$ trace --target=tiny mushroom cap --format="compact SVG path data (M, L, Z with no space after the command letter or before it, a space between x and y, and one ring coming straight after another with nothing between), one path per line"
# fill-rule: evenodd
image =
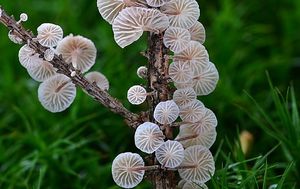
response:
M137 69L137 73L138 77L142 79L147 77L147 74L148 70L146 66L141 66Z
M32 66L38 63L43 60L40 57L39 59L39 54L37 53L26 44L20 48L18 55L20 64L27 69Z
M174 83L174 85L177 89L192 88L193 88L194 84L194 83L192 80L191 82L185 83Z
M189 64L186 63L182 61L177 61L170 64L168 69L169 77L176 83L187 83L191 81L193 77L193 71L189 65Z
M128 91L127 94L127 98L128 100L131 104L138 105L142 103L146 100L147 96L147 92L146 89L141 86L137 85L132 86Z
M178 106L180 107L184 106L190 102L196 99L197 97L196 93L193 88L189 87L189 88L178 89L175 91L173 95L173 99Z
M145 171L139 168L145 167L144 166L144 162L142 158L139 154L128 152L124 153L122 153L117 156L113 161L112 166L112 173L113 179L118 186L125 188L133 188L139 184L142 181Z
M203 117L205 113L205 109L204 104L200 101L196 99L186 104L185 106L181 107L180 108L180 115L181 119L185 122L194 123L199 121Z
M196 41L197 41L202 44L204 43L206 38L206 34L204 26L198 21L189 29L189 31L191 36L191 40Z
M136 147L142 151L146 153L150 154L157 150L164 142L164 139L165 137L163 133L160 129L159 126L153 123L149 122L146 122L138 126L135 132L134 138Z
M114 38L117 44L122 48L123 48L131 44L142 36L143 31L148 31L156 33L162 32L162 31L166 30L169 25L169 21L167 16L163 14L158 10L139 7L128 7L123 9L114 20L113 25Z
M23 40L15 34L14 34L13 30L10 30L8 33L8 37L13 43L18 44L22 44L23 42Z
M100 89L105 90L109 90L109 82L107 78L101 73L96 71L92 71L92 72L87 73L85 76L89 82L94 83L95 81L95 83Z
M95 63L97 50L93 42L90 40L84 37L77 35L79 36L74 36L71 34L62 39L58 44L56 49L58 53L62 55L63 59L68 63L72 63L73 66L83 72L85 72L89 70Z
M207 51L203 45L202 45L198 42L194 41L190 41L187 48L181 52L179 53L174 53L173 61L175 62L180 60L185 62L189 64L194 72L194 76L196 76L200 73L208 66L209 62L209 56Z
M214 64L210 62L207 67L203 70L202 71L199 75L194 78L194 90L196 91L197 95L207 95L214 91L218 82L219 78L219 75L217 70Z
M170 26L177 27L179 27L187 29L191 28L198 19L200 15L200 11L198 3L194 0L172 0L172 1L165 3L161 8L162 13L166 14L169 17L170 21Z
M161 165L165 167L172 168L174 168L180 165L181 164L184 157L184 149L182 145L178 142L169 140L164 143L156 150L155 154L156 158Z
M25 22L28 20L28 15L25 13L21 13L20 16L20 21Z
M167 100L169 101L165 101L158 103L156 107L155 108L154 113L153 115L155 120L161 124L170 124L174 122L177 118L179 114L179 109L175 102L172 100Z
M175 27L170 27L165 31L164 35L163 40L164 45L170 49L172 51L176 53L178 53L182 51L188 47L188 43L190 42L191 38L191 36L188 30L183 28Z
M46 80L52 76L56 74L56 70L51 63L42 59L39 59L39 60L27 68L27 71L31 78L39 82L45 81Z
M159 7L172 0L146 0L148 5L150 5L152 7Z
M214 174L215 170L215 165L213 157L211 153L208 148L205 147L200 145L197 145L186 148L184 152L184 158L180 166L183 169L178 169L179 174L181 178L186 180L189 181L199 183L204 183L211 179L211 176Z
M69 107L71 105L75 98L76 94L76 88L75 86L66 75L58 74L53 76L41 83L38 89L38 96L39 100L45 109L46 109L51 112L59 112L63 111Z
M208 188L205 184L201 183L190 182L188 181L183 185L182 189L208 189Z
M58 25L57 25L50 23L43 23L37 28L37 32L38 32L37 38L40 44L46 47L52 47L56 46L59 41L62 40L63 36L63 32L62 28Z
M52 61L55 55L55 53L53 49L47 49L44 53L44 59L47 61Z

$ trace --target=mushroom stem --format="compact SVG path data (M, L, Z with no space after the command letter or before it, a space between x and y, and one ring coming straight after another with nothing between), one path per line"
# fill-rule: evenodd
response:
M193 134L195 135L190 135L186 136L176 139L175 140L179 142L182 141L193 139L198 137L200 135L196 134Z
M55 92L57 93L67 84L73 80L69 80L64 82L62 84L56 88Z

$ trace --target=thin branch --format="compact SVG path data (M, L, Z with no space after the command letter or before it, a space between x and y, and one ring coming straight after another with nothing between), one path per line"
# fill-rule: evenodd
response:
M72 64L68 64L63 60L62 56L55 55L52 61L48 61L56 68L57 68L57 72L65 75L69 77L76 86L80 87L88 93L95 100L109 109L113 112L118 114L122 116L130 127L136 128L139 124L143 122L144 116L135 114L126 109L120 101L113 97L107 92L101 89L94 83L90 83L83 75L80 71L75 69ZM8 15L0 4L0 22L11 31L12 34L20 38L23 44L27 43L30 47L43 57L45 52L47 48L38 43L36 40L33 40L35 37L33 33L29 30L27 30L11 16ZM76 75L73 77L71 77L71 72L76 70Z

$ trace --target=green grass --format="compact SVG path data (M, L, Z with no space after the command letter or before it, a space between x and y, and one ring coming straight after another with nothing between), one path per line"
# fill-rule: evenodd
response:
M239 1L227 0L199 1L201 12L200 20L206 28L207 38L205 44L211 59L219 70L220 78L216 91L210 95L199 98L206 106L214 111L219 121L217 141L211 149L216 161L216 172L212 180L208 184L210 188L246 188L267 188L276 183L278 188L299 188L300 134L299 124L300 64L300 0L271 0L259 1L243 0ZM20 46L11 43L7 37L7 30L0 25L0 189L37 188L117 188L113 182L110 171L111 162L117 154L127 151L138 152L133 143L133 132L128 128L120 117L113 114L79 90L74 104L65 112L52 114L43 109L37 98L38 83L31 80L26 72L18 62L18 50ZM17 18L20 13L25 12L29 15L29 21L24 25L35 32L37 27L43 22L52 22L62 26L66 35L70 33L77 34L90 38L95 44L98 50L97 64L92 69L100 71L108 77L111 85L110 93L124 102L125 106L135 112L146 108L133 106L126 101L126 91L131 85L143 83L135 74L137 68L147 62L139 53L146 49L145 37L124 50L119 48L114 41L111 26L102 19L96 7L96 1L72 0L2 0L0 4ZM238 140L238 133L245 129L249 130L254 135L254 145L248 156L242 154ZM150 188L149 183L144 182L137 188ZM273 85L265 75L266 69L270 74Z

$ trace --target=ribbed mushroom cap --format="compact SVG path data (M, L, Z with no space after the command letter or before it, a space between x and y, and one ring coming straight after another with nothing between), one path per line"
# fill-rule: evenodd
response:
M197 146L192 146L185 149L184 153L184 157L183 161L180 166L182 167L186 167L188 168L178 170L180 177L188 181L199 183L204 183L211 179L211 177L214 173L215 171L215 165L213 157L210 151L206 147L199 145L195 145Z
M193 88L194 84L194 83L192 80L191 82L185 83L176 83L175 81L174 85L177 89L192 88Z
M150 154L157 150L164 142L164 140L165 136L164 136L162 131L160 130L159 126L153 123L149 122L146 122L138 126L135 132L134 138L136 147L142 151L146 153Z
M56 46L59 41L62 40L63 36L63 32L62 28L58 25L57 25L50 23L43 23L37 28L37 32L38 32L37 38L40 44L46 47L52 47Z
M200 44L201 43L195 41L191 41L186 49L179 53L174 53L174 57L173 60L174 62L179 61L184 61L184 62L189 64L194 72L194 76L196 76L200 73L202 73L204 69L208 66L209 62L209 56L207 51L204 46Z
M193 88L185 88L181 89L178 89L174 92L173 97L173 99L175 102L179 107L183 107L184 106L190 102L191 102L197 98L197 96Z
M164 35L163 40L164 45L170 49L172 51L176 53L178 53L182 51L188 47L188 43L191 41L191 37L190 33L187 29L176 27L170 27L165 31Z
M170 26L177 27L179 27L187 29L191 28L198 19L200 15L200 11L198 3L194 0L173 0L167 3L166 3L162 6L160 10L169 17L170 22Z
M117 156L113 161L112 166L112 173L113 179L118 186L125 188L133 188L139 184L142 180L145 172L144 170L138 169L144 167L144 162L142 158L139 154L128 152L125 153L122 153Z
M172 0L146 0L148 5L150 5L152 7L159 7Z
M186 83L191 82L191 81L193 77L193 71L190 66L190 65L186 63L183 61L177 61L170 64L168 69L169 77L176 83Z
M93 42L90 40L84 37L77 35L79 36L73 36L72 34L63 38L58 44L56 49L58 53L62 55L63 59L68 63L72 63L74 67L84 72L88 71L95 63L96 55L97 51L95 46Z
M177 118L179 114L179 109L175 102L172 100L167 100L169 101L164 101L159 103L155 108L153 116L156 121L162 124L169 124L174 122Z
M95 82L98 87L103 90L109 90L109 82L105 76L101 73L96 71L92 71L92 72L87 73L85 76L89 82L93 83Z
M42 61L41 57L40 59L38 54L26 44L20 48L18 55L20 64L27 69L33 65L34 65Z
M142 79L147 77L147 74L148 70L146 66L140 66L137 70L137 75L139 78L143 78Z
M178 183L176 189L182 189L182 188L187 181L183 179L181 179Z
M180 165L181 164L184 157L184 149L182 145L178 142L169 140L164 143L156 150L155 154L156 158L161 165L165 167L172 168L174 168Z
M31 78L39 82L45 81L46 80L52 76L56 74L56 70L52 65L52 64L44 60L40 59L39 60L39 61L34 64L33 64L27 68L27 71Z
M138 7L127 7L120 12L113 22L113 26L114 38L117 44L122 48L126 47L141 37L144 31L149 31L157 33L164 31L169 25L169 21L167 16L163 14L158 10Z
M121 10L127 7L132 6L139 6L146 7L147 2L146 4L145 0L97 0L97 5L99 12L103 18L104 19L111 24L113 23L113 21L117 16Z
M39 100L45 109L46 109L51 112L59 112L63 111L69 107L71 105L75 98L76 94L76 88L75 86L66 75L58 74L53 76L41 83L38 89L38 96Z
M205 184L201 183L198 184L193 182L187 182L183 185L182 189L208 189L208 188Z
M53 49L47 49L46 51L45 49L44 55L44 59L47 61L52 61L55 55L55 53Z
M214 64L213 63L209 63L207 67L203 70L202 71L199 75L194 78L194 90L196 91L197 95L207 95L214 91L218 82L219 78L219 75L217 70Z
M204 26L198 21L197 21L189 30L191 36L191 40L196 41L197 41L202 44L204 43L206 38L206 34Z
M146 100L147 96L147 92L146 89L141 86L137 85L132 86L128 91L127 94L127 98L128 100L131 104L138 105L142 103Z
M194 100L190 102L189 103L182 107L180 107L180 115L181 119L185 122L194 123L199 121L203 117L205 113L205 109L204 104L200 101L198 100Z

